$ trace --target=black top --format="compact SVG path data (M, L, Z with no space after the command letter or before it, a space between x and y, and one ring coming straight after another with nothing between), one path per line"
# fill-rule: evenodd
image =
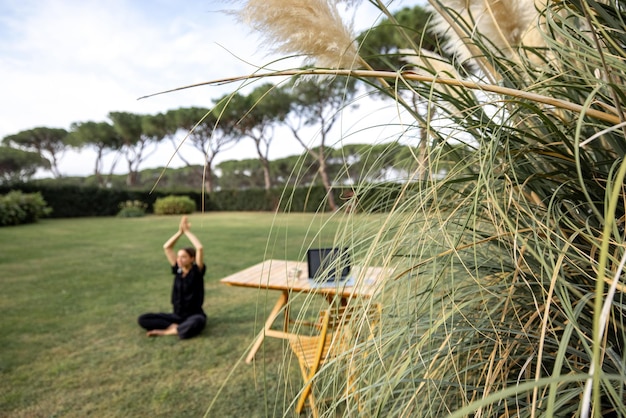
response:
M182 271L177 264L172 266L172 273L175 275L173 284L171 301L173 306L174 313L184 318L186 318L194 314L204 314L202 307L204 299L204 275L206 271L206 264L200 270L195 263L185 277L182 276Z

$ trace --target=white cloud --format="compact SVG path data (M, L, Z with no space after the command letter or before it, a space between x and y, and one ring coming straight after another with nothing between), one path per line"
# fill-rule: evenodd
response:
M138 102L137 97L186 84L199 82L226 75L222 69L227 71L241 66L230 56L231 66L223 65L225 52L214 44L216 34L211 32L211 19L218 22L226 17L203 11L204 2L195 2L197 9L187 16L170 15L159 20L150 20L150 3L145 2L146 10L132 9L137 2L119 0L115 1L52 2L36 1L16 4L10 15L3 18L4 36L0 42L1 62L0 90L4 93L0 107L0 137L29 127L45 125L69 127L69 123L86 119L103 120L109 111L124 110L148 113L200 102L207 104L207 95L191 91ZM168 2L169 10L174 13L178 10L174 2Z

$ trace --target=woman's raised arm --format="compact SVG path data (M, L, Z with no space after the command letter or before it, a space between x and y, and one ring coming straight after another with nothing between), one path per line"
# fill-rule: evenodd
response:
M172 266L176 264L176 253L174 250L174 246L178 240L184 233L182 229L182 220L180 225L179 230L166 241L163 246L164 252L169 262ZM185 218L187 217L182 217Z
M202 269L204 265L203 256L203 246L199 239L195 235L190 229L191 224L188 221L187 216L183 216L180 226L180 230L184 233L194 246L196 250L195 262L198 267Z

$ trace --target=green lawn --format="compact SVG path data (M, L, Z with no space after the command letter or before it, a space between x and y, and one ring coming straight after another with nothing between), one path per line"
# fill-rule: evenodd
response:
M173 337L147 338L136 323L136 316L147 311L170 311L169 296L172 278L161 246L177 228L179 217L99 218L43 220L36 224L0 229L1 309L3 326L0 335L0 416L21 417L169 417L202 417L214 401L208 416L225 417L281 416L288 397L298 389L294 367L284 367L283 345L276 340L265 343L254 366L247 365L241 360L264 318L264 310L270 308L278 294L224 286L218 282L220 278L267 258L299 258L310 243L325 244L331 243L338 223L326 215L251 213L210 213L191 215L192 229L204 243L207 267L205 309L208 315L208 326L200 337L185 341ZM178 246L188 245L183 237Z

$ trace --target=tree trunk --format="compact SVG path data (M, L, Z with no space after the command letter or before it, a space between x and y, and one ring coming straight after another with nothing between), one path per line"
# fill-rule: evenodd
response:
M320 152L320 158L318 158L319 168L319 173L326 192L328 204L332 212L336 212L338 208L333 195L331 183L330 183L326 169L326 162L324 156L324 154Z
M187 167L191 167L192 165L188 160L184 158L179 148L180 148L179 144L177 144L173 137L170 137L170 140L174 147L175 151L175 155L179 157Z
M328 205L332 211L337 211L338 208L333 195L330 181L327 174L324 147L326 134L330 129L330 127L324 128L324 124L322 124L322 138L319 151L317 153L307 146L298 134L297 130L292 125L287 125L293 133L294 137L313 158L317 159L319 167L318 169L322 182L327 194Z
M260 159L262 166L264 178L265 188L265 190L270 190L272 185L271 183L270 168L269 160L266 158L260 158Z
M130 169L126 180L127 186L131 187L137 185L139 176L137 171Z
M117 164L120 154L118 152L114 158L114 159L110 167L107 177L105 187L107 183L108 184L112 183L112 180L115 168Z
M211 193L213 192L215 187L214 182L211 164L212 163L208 162L207 163L204 174L205 178L204 177L205 185L205 189L207 193Z
M104 187L104 179L102 175L97 165L94 174L97 181L98 187Z
M51 173L52 171L54 177L58 179L62 177L62 173L60 171L58 166L58 162L56 157L55 154L52 154L51 159Z
M100 187L104 187L104 179L102 175L103 157L103 152L102 148L98 148L97 153L97 157L96 157L94 174L96 178L98 186Z
M261 144L263 140L263 136L262 135L258 137L250 135L254 142L257 153L258 158L261 163L263 172L265 190L271 190L271 180L269 159L267 157L269 149L269 146L266 147L266 152L264 153L261 148Z

